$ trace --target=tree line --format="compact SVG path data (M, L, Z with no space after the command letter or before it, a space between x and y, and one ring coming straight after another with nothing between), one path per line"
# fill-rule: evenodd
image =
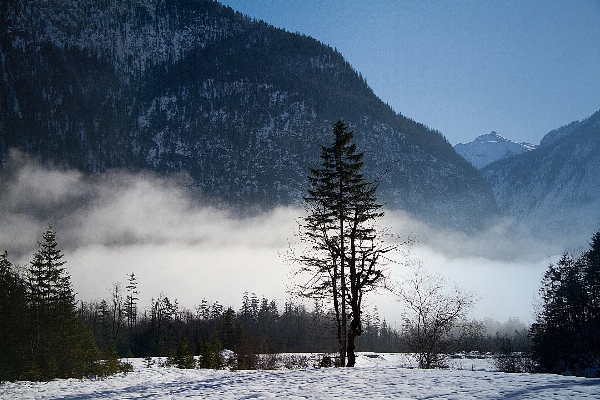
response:
M199 355L199 367L221 368L220 353L223 349L231 350L238 356L239 368L252 368L252 364L242 361L258 354L291 353L306 352L329 354L339 351L335 310L316 300L308 307L306 303L288 300L281 307L276 301L245 292L238 310L204 299L192 310L161 293L142 309L138 303L138 281L134 273L128 274L125 283L115 282L110 289L108 298L89 301L76 301L63 253L58 247L55 230L48 226L29 265L25 267L12 265L6 252L0 254L0 381L27 380L46 380L54 378L101 376L130 369L128 364L118 360L129 357L165 357L176 359ZM356 351L393 352L419 351L413 344L408 326L394 326L380 317L376 307L361 313L362 334L356 344ZM462 337L450 351L493 351L499 342L481 330L468 337Z
M304 304L288 300L281 311L275 301L245 293L239 311L224 306L217 301L210 303L205 299L193 310L181 306L178 301L161 294L141 311L138 304L138 282L134 273L128 274L126 284L114 283L108 298L97 301L76 301L63 253L58 247L55 231L49 226L38 243L38 249L27 267L16 266L11 263L6 252L0 254L0 380L39 380L104 375L128 369L127 365L116 360L125 357L170 357L184 349L194 355L203 355L205 360L211 359L224 348L239 354L249 354L291 352L332 352L334 347L332 312L315 300L311 310ZM368 333L362 347L382 351L393 351L398 335L385 320L381 321L376 313L368 315Z
M30 380L45 380L53 378L76 378L111 374L129 367L118 361L118 355L113 347L98 348L89 326L79 317L70 277L66 269L62 251L57 248L56 233L48 226L29 265L22 269L15 267L8 259L6 251L0 255L0 381L21 379Z
M557 263L550 264L543 278L540 290L541 306L530 332L532 343L532 355L539 369L544 372L561 373L566 371L587 376L600 376L600 230L593 235L588 249L578 255L566 251Z
M122 357L170 357L184 341L189 350L195 355L202 355L209 347L217 352L227 348L237 354L257 354L306 352L329 353L336 350L334 317L331 310L326 310L322 303L315 301L311 306L290 300L286 301L281 310L276 301L245 292L242 297L240 309L225 307L218 301L210 302L204 298L198 306L191 309L181 306L177 300L161 294L141 311L137 311L137 303L132 303L137 317L132 321L129 304L132 298L120 283L115 283L110 292L110 298L97 301L79 302L77 313L90 329L96 342L100 348L114 344ZM378 351L396 351L399 335L385 319L381 320L376 309L367 315L367 332L360 348Z

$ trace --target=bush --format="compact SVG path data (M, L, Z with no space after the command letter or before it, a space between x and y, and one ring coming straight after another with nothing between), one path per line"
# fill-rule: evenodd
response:
M517 352L509 354L498 354L494 356L493 361L494 366L501 372L510 373L530 373L535 372L535 364L529 355L522 353Z
M285 369L303 369L311 367L310 361L308 357L301 355L281 355L281 361ZM314 363L318 365L317 366L321 363L320 362Z
M289 369L301 369L313 367L317 368L321 366L322 362L321 358L313 359L303 355L283 354L242 354L244 355L233 354L228 360L227 366L232 370L266 370Z

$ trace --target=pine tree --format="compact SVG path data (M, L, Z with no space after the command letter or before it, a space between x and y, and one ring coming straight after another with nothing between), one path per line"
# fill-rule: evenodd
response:
M600 369L600 319L599 315L600 295L600 230L593 235L590 249L577 258L566 252L556 264L550 264L544 276L540 290L542 307L536 318L536 322L531 326L532 348L533 356L543 371L560 373L566 370L582 371L588 368Z
M128 330L129 350L131 351L133 332L133 327L135 326L137 318L137 303L138 297L136 297L139 293L137 290L137 280L134 273L128 274L128 283L126 287L127 293L125 304L125 315L127 319Z
M222 367L224 363L223 358L221 354L221 343L216 333L212 335L210 340L206 341L201 344L200 353L198 364L200 368L211 369L218 369Z
M589 305L589 314L590 320L595 320L597 324L600 324L600 230L593 235L589 250L583 255L584 269L583 273L586 284L586 291L590 300Z
M584 330L583 340L588 346L588 350L591 354L595 354L597 360L596 367L600 372L600 230L593 235L590 245L590 249L583 255L583 277L585 284L585 291L588 299L587 306L587 318Z
M167 363L181 369L194 369L196 366L196 362L193 351L189 347L188 339L185 338L179 342L172 355L168 358Z

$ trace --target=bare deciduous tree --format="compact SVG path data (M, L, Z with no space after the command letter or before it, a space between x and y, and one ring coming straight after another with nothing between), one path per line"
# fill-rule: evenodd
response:
M403 284L398 292L398 297L406 308L404 319L405 338L408 342L408 347L414 351L419 367L427 369L444 366L448 354L456 350L455 346L463 336L472 331L475 326L467 321L468 315L476 303L477 297L474 293L466 291L455 284L449 289L444 278L438 274L428 273L419 259L410 266L411 274L403 280Z

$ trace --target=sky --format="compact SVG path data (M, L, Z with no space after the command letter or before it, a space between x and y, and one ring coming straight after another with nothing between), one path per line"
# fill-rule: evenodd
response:
M510 0L502 1L480 0L436 1L340 0L220 0L224 4L242 13L288 31L306 34L338 50L354 68L362 74L377 96L398 112L441 132L452 145L469 142L478 136L494 131L510 140L538 144L546 133L576 120L585 119L600 109L600 0Z

